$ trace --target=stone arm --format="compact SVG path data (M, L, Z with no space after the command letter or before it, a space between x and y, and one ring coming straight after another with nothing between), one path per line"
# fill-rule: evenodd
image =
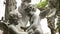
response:
M52 9L51 9L47 16L47 17L51 17L55 15L56 13L56 9L54 8Z
M8 25L8 28L12 29L16 34L27 34L27 32L20 32L15 26L11 24L12 25Z
M4 22L0 22L0 25L1 23L4 27L5 25L5 28L11 32L17 34L22 34L27 32L21 32L16 28L14 24L10 24L10 26L8 23ZM8 28L6 28L6 27L7 27Z
M41 19L45 18L49 12L50 10L51 9L47 9L42 11L41 11L39 16L40 16Z
M14 32L19 33L20 33L14 25L8 25L8 28L12 29Z
M32 16L34 17L33 20L33 24L25 31L29 31L31 29L36 29L38 25L39 16L37 15Z

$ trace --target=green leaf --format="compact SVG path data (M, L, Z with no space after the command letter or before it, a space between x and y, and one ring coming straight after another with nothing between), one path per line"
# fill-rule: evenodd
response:
M44 0L46 1L41 1L35 6L38 8L43 7L41 8L45 8L48 3L48 0Z

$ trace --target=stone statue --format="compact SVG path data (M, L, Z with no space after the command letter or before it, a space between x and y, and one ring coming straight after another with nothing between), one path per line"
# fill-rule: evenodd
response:
M29 18L27 15L27 12L25 12L25 8L26 9L29 4L30 6L29 2L30 4L31 0L20 0L22 1L21 6L19 6L18 11L21 13L22 17L22 21L24 22L22 22L24 25L25 28L28 22Z
M10 12L9 15L9 20L8 21L9 25L8 23L8 28L12 30L14 34L27 34L27 32L22 32L21 29L19 29L17 28L18 23L19 25L19 21L21 25L18 26L19 27L21 27L23 24L22 25L20 19L22 18L21 14L16 10L14 10Z
M31 2L31 0L21 0L22 1L21 7L19 7L19 9L17 11L16 8L12 8L11 10L9 10L9 14L8 15L9 16L7 20L8 20L6 25L9 30L9 32L13 32L8 34L42 34L42 31L40 26L40 21L39 21L40 19L39 19L39 14L37 15L35 13L36 12L36 8L30 4L29 4ZM26 28L26 25L27 25L28 21L30 21L30 26ZM20 31L25 29L21 29L22 26L24 28L25 26L26 30L25 31ZM20 28L17 28L17 26ZM7 17L6 17L7 18ZM18 25L19 25L19 26Z
M29 31L30 32L31 31L31 28L33 30L33 34L43 34L43 32L41 28L40 19L39 15L40 13L39 14L36 14L36 10L37 10L35 7L34 10L32 9L34 11L30 12L31 15L33 16L31 16L30 27L26 31ZM37 12L38 12L38 11ZM30 30L30 31L29 30Z
M51 30L51 34L55 34L55 24L56 12L55 1L56 0L49 0L49 4L47 9L42 11L41 10L40 17L41 19L46 18L47 18L48 26Z
M48 6L50 7L47 7L51 10L50 11L47 17L48 25L48 26L51 30L51 34L56 34L55 28L55 24L56 12L56 1L54 0L49 0L49 5Z
M30 26L26 29L26 33L27 32L30 34L38 34L36 33L41 34L42 34L42 31L40 25L41 27L39 20L39 14L37 15L35 14L36 10L36 8L30 4L28 4L32 1L28 0L22 0L22 4L21 5L18 9L18 10L22 15L22 20L24 25L25 26L21 28L25 28L27 23L28 23L29 20L30 22ZM30 1L30 2L29 3L29 1ZM36 27L35 28L35 26L36 26Z

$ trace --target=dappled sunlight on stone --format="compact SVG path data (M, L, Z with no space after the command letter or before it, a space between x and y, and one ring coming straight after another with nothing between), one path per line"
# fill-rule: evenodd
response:
M0 34L3 34L3 32L4 31L0 30Z

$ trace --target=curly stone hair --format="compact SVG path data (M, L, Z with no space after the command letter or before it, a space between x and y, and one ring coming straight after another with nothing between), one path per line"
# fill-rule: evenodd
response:
M26 2L30 3L32 1L30 0L21 0L22 2Z

